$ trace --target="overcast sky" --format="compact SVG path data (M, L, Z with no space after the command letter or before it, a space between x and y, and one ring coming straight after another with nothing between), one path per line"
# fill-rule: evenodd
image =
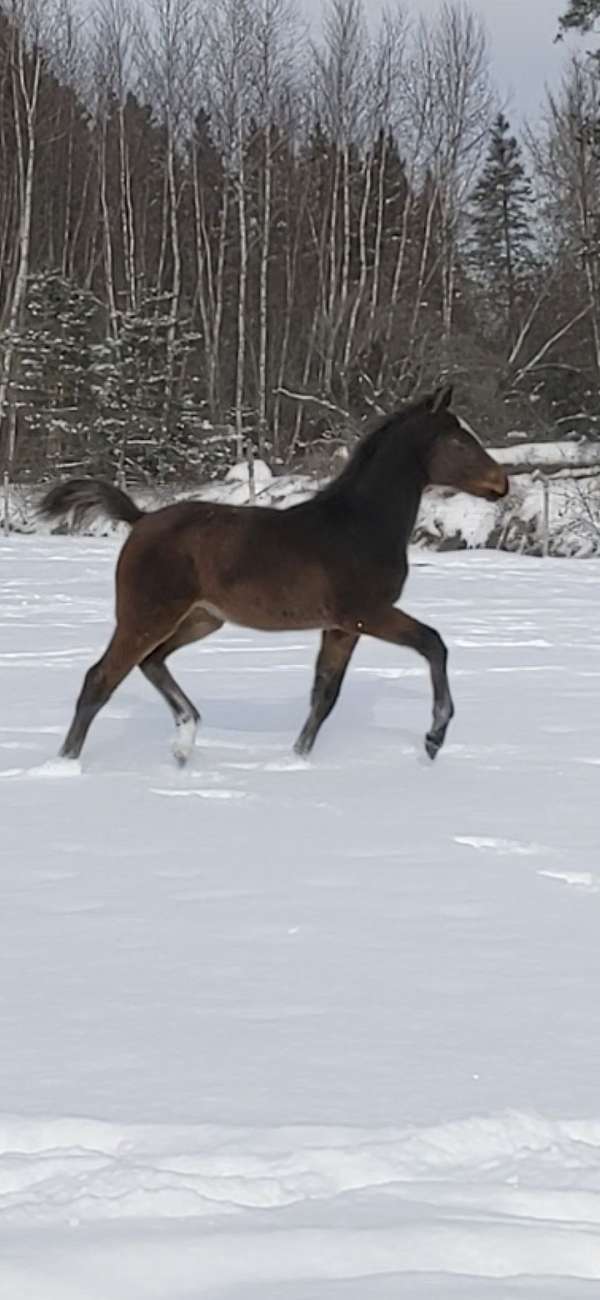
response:
M555 85L560 81L561 66L569 49L586 49L585 41L574 38L567 44L556 46L552 43L558 27L558 17L567 7L566 0L471 0L471 7L481 15L487 28L495 76L502 98L507 101L507 113L515 119L536 114L544 95L544 84ZM438 8L439 0L404 0L404 11L414 15L433 16ZM307 10L316 19L322 7L322 0L303 0ZM380 0L365 0L365 7L374 10L379 6Z

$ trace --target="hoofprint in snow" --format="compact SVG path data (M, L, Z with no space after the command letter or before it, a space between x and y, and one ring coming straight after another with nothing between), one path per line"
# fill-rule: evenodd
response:
M65 781L55 757L86 668L104 647L112 624L114 541L17 537L0 551L0 787L2 842L0 858L0 1294L24 1300L392 1300L518 1300L597 1297L600 1277L600 872L597 811L600 756L600 565L480 554L415 555L403 606L437 626L448 642L457 716L435 766L421 752L431 708L427 673L409 652L361 642L336 709L309 763L293 758L290 747L306 712L317 636L266 636L231 627L175 658L176 672L205 720L189 770L180 771L171 758L172 720L139 672L129 678L93 725L78 775Z

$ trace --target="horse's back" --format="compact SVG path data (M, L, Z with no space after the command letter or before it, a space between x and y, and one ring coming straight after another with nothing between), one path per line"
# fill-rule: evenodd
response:
M300 629L338 626L340 619L359 617L371 606L394 601L405 577L388 571L387 565L371 555L367 537L356 531L346 514L314 499L302 505L285 509L184 500L144 516L134 527L120 557L117 584L119 609L126 611L129 604L203 606L221 620L266 630Z

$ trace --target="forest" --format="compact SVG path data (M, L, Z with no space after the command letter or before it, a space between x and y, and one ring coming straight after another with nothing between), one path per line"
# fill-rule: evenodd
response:
M106 0L5 0L0 6L0 470L9 480L38 482L60 470L156 481L196 481L217 476L250 445L271 467L326 464L334 446L441 378L453 378L464 414L496 445L509 430L523 429L531 440L600 430L600 84L597 61L585 51L566 57L562 81L548 93L534 122L514 124L493 82L490 51L478 12L464 3L444 3L428 21L411 14L410 4L390 6L374 21L364 0L326 0L318 32L306 25L301 4L285 0Z

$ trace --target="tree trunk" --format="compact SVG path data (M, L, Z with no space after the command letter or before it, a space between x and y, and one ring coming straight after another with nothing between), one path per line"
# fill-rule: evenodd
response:
M121 220L125 277L127 288L127 305L129 310L137 311L137 278L136 274L135 229L131 174L128 144L126 134L123 97L125 92L121 86L120 90L119 117L119 147Z
M259 381L258 404L258 441L259 455L264 459L266 455L267 417L267 355L268 333L268 276L271 228L272 155L271 150L271 124L267 122L264 133L264 151L263 217L261 246L259 299Z
M248 256L248 248L246 215L245 166L243 121L241 95L238 90L237 122L238 173L237 178L239 252L237 354L235 392L235 429L240 447L243 441L243 416L245 381L246 327L246 307Z
M368 207L372 185L372 172L373 160L370 153L365 159L363 193L360 212L359 225L360 267L359 281L350 316L344 353L343 364L344 389L343 396L345 404L348 405L348 382L358 316L363 303L367 279L367 261L366 228Z
M100 137L100 167L99 182L100 202L102 221L105 285L107 297L111 332L114 342L119 339L119 327L114 275L114 268L110 213L107 192L107 121L104 105L101 110L102 119L99 125Z
M23 177L19 231L18 264L8 321L7 336L0 373L0 430L3 426L9 409L9 390L15 357L17 334L25 301L29 266L32 214L33 189L36 153L36 119L42 63L41 51L35 48L31 56L33 63L29 85L27 80L23 34L15 30L11 56L13 63L13 99L15 122L20 120L21 106L25 116L27 151L26 161L21 158L20 170ZM6 512L8 508L7 494L14 461L16 434L15 412L9 415L5 477L5 490ZM7 511L5 517L5 530L10 529Z
M163 426L166 435L168 430L171 408L174 396L177 328L181 293L181 256L178 220L178 200L175 170L175 141L171 111L168 107L167 132L167 166L170 238L173 267L170 306L167 329L166 358L166 378L163 411Z
M385 188L388 141L387 129L383 129L382 146L379 164L376 229L374 255L373 273L369 317L369 334L373 334L375 320L379 299L381 272L381 259L383 236L385 208Z

